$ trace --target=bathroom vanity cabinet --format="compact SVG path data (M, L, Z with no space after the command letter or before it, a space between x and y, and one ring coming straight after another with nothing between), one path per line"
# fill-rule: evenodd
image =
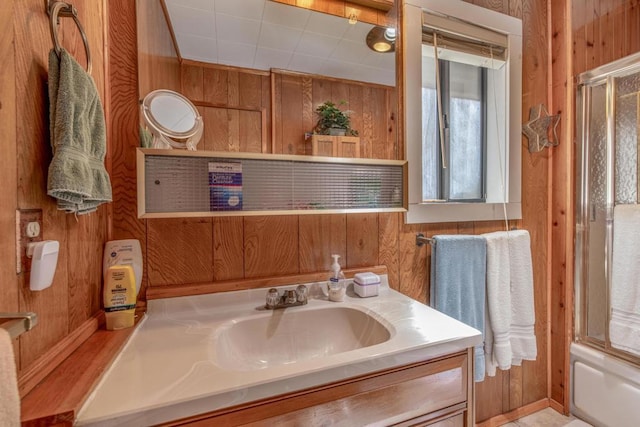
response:
M321 283L307 282L310 298L306 305L278 310L264 310L266 289L257 289L149 300L145 317L139 324L136 331L90 395L76 417L77 426L128 425L305 425L381 425L472 425L472 348L482 340L480 332L389 288L387 276L382 274L378 297L361 298L348 289L344 301L337 303L327 300ZM278 288L281 293L295 285L290 284Z
M471 425L472 387L469 374L471 356L466 351L448 356L404 366L290 394L283 395L165 424L169 426L250 425L254 426L293 425L315 426L320 425L371 425L426 426L458 426Z

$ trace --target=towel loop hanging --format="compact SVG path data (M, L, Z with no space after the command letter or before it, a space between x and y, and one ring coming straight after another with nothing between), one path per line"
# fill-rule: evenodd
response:
M87 67L87 73L91 75L92 66L90 50L87 38L77 13L77 9L71 4L60 1L56 1L50 4L48 12L50 17L50 29L55 51L60 57L61 48L58 37L57 25L59 24L59 17L72 17L78 28L86 51Z

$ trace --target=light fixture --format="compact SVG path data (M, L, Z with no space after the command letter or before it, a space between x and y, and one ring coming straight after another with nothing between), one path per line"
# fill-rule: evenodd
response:
M369 32L366 37L366 43L369 48L379 53L394 52L395 48L396 32L395 28L389 28L378 26L374 26Z
M351 13L353 14L350 14L348 20L349 24L354 25L358 22L358 18L356 14L355 13Z

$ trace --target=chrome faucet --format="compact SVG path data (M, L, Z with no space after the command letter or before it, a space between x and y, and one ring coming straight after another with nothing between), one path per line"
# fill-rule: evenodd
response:
M269 289L266 296L266 302L265 309L278 309L283 308L303 305L307 304L308 298L308 288L304 285L300 285L294 290L286 290L281 294L279 294L277 289L273 288Z

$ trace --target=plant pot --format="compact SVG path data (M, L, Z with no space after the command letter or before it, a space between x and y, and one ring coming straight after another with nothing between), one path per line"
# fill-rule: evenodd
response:
M346 134L346 130L341 128L329 128L329 135L334 136L345 136Z

